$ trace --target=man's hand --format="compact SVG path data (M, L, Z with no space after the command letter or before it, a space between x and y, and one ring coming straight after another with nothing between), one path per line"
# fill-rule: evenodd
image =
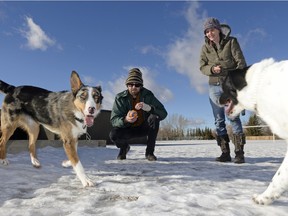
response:
M125 118L125 121L131 123L133 123L137 120L138 116L136 111L134 110L130 110L127 114Z
M135 105L135 109L140 110L141 109L147 112L149 112L151 110L151 106L147 104L144 103L144 102L140 102Z

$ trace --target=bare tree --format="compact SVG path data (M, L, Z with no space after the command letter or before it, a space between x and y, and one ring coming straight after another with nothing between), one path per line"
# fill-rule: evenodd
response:
M166 139L164 140L171 139L180 139L184 137L185 136L185 132L189 125L190 126L199 126L203 124L204 124L204 120L200 120L190 119L187 118L182 115L176 114L171 114L173 115L168 115L166 119L161 122L160 128L158 134L158 139Z

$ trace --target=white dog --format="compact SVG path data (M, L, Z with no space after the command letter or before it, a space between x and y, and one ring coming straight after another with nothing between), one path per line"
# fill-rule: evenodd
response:
M227 78L223 83L223 94L222 94L219 102L226 105L225 107L227 115L232 119L239 115L241 111L245 109L256 112L269 126L274 133L288 142L288 60L276 62L274 59L270 58L254 64L244 69L238 69L233 71L229 71ZM258 204L268 205L281 196L281 194L288 189L288 148L286 154L286 155L281 165L276 173L267 189L261 195L254 195L253 200Z

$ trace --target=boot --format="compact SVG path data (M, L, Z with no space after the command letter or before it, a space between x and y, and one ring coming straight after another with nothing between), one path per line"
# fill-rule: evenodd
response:
M244 152L244 144L246 143L246 139L245 134L233 134L233 142L235 146L235 156L234 163L240 164L241 163L245 163Z
M117 157L118 160L122 160L126 159L126 155L130 149L130 146L128 145L125 146L120 148L120 151Z
M149 161L156 161L157 159L157 158L153 153L151 154L145 154L145 158Z
M230 149L229 144L229 140L230 142L228 135L224 135L222 136L217 136L217 144L220 146L222 153L219 158L218 156L216 159L216 161L223 162L231 162Z

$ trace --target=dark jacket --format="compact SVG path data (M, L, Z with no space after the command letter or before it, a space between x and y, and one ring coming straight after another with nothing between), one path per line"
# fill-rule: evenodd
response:
M246 67L246 62L239 44L236 38L230 36L231 30L229 26L221 24L221 28L222 32L220 34L220 46L218 49L214 47L205 35L205 43L202 47L200 58L200 69L203 74L209 76L209 84L220 84L222 79L224 79L227 74L227 70L242 68ZM222 65L222 72L219 74L212 74L212 67L217 65Z
M128 90L124 90L116 95L111 114L111 118L110 118L112 126L115 127L119 127L121 128L130 127L132 123L124 122L124 120L129 110L135 109L133 108L130 99L130 98ZM167 112L165 108L161 102L157 99L151 91L143 87L142 87L140 91L140 101L145 103L151 106L151 110L150 112L146 112L142 110L143 112L144 121L147 120L147 119L150 114L154 114L158 116L160 121L166 118L167 114Z

